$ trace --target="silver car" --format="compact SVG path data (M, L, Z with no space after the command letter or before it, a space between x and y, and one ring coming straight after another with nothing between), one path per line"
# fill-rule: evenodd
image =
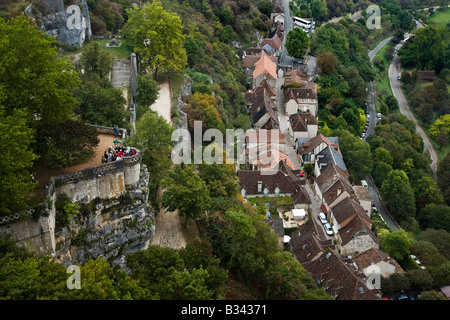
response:
M332 236L334 233L329 223L326 223L324 226L325 230L327 235Z

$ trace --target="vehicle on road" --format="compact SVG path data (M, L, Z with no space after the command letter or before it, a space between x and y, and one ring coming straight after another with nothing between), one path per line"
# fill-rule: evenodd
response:
M324 227L327 235L332 236L334 233L329 223L325 223L327 224L324 224Z
M365 180L361 180L361 185L366 188L368 188L368 184Z
M397 78L397 80L401 80L401 76L399 75Z
M327 223L328 223L328 222L325 215L323 214L325 213L319 213L318 218L321 222L323 225Z

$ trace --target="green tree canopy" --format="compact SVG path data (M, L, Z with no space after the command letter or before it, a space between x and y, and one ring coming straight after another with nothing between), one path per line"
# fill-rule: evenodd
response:
M107 77L113 67L114 57L110 52L100 50L98 42L91 42L84 46L82 51L82 55L80 61L80 65L84 70L85 72L94 73L98 75L101 78Z
M179 215L185 217L186 226L189 218L194 219L203 215L209 208L211 200L209 191L205 183L198 175L191 166L174 165L175 166L162 181L162 183L164 190L161 200L162 206L170 211L178 210Z
M381 187L383 198L387 203L389 211L397 221L409 220L410 218L414 218L416 206L415 205L415 201L414 192L410 185L408 177L404 171L400 170L391 170Z
M0 143L7 148L8 152L5 152L4 156L0 158L0 173L2 177L2 182L0 185L0 215L6 215L18 212L27 208L28 201L27 200L28 195L33 191L35 184L32 179L28 170L32 167L34 161L37 157L33 152L31 146L33 139L33 131L26 126L25 110L14 110L11 115L5 115L4 109L0 102L0 129L2 133L0 136Z
M294 28L287 33L286 42L285 46L289 55L294 58L299 59L305 56L309 47L309 39L307 33L300 28Z
M410 66L415 66L420 69L435 70L439 72L440 70L449 65L449 56L448 52L449 48L449 30L442 27L433 25L430 25L419 29L415 33L415 35L408 44L399 50L399 55L401 56L403 64Z
M379 234L380 242L380 250L381 250L389 254L390 256L399 261L403 260L408 257L410 251L409 250L411 245L411 241L407 233L402 229L392 232L382 229Z
M134 146L142 152L142 162L147 166L149 173L149 190L153 198L156 198L157 190L161 183L161 179L166 176L166 174L172 164L171 159L172 143L171 139L173 128L164 118L153 111L149 110L136 122L136 134L130 139L129 143Z
M4 89L2 102L6 116L13 115L13 111L17 109L24 109L28 126L33 128L49 126L69 118L73 108L77 103L73 95L73 91L79 84L78 74L74 70L73 66L68 58L58 57L55 39L47 35L30 23L25 16L21 16L7 21L0 19L0 86Z
M121 128L126 127L127 123L125 120L127 116L126 104L127 102L123 94L122 90L113 87L109 81L104 83L104 85L91 81L85 81L77 92L76 96L80 101L80 105L78 109L81 115L83 120L90 124L110 127L114 127L116 125Z
M121 30L121 34L127 42L131 44L146 68L157 76L162 72L177 72L183 70L187 62L187 56L183 44L185 38L181 31L181 19L176 14L164 10L160 0L153 0L155 1L144 3L141 9L137 6L127 10L128 20Z

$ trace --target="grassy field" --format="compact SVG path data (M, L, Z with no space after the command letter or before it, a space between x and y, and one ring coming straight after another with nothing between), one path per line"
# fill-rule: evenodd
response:
M433 23L440 26L446 26L450 21L450 8L447 7L447 8L436 10L434 14L426 19L426 24Z
M99 48L100 46L101 50L107 51L112 53L116 59L123 59L130 58L131 52L131 50L126 46L122 44L121 46L117 47L106 47L106 44L110 42L112 40L108 39L103 39L99 40L91 40L91 42L95 42L99 43ZM120 42L120 38L116 41Z

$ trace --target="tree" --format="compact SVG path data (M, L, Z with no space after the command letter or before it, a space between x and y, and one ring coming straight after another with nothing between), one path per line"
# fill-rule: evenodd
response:
M43 134L42 145L47 162L51 167L60 168L68 167L87 160L93 153L92 149L96 147L100 142L97 130L81 121L69 119L63 122L58 123L46 128Z
M111 53L106 51L100 50L98 42L92 42L84 46L82 51L82 55L80 60L80 64L84 71L97 74L101 78L108 76L113 66L114 58Z
M134 136L130 138L130 144L134 146L142 152L142 162L147 166L149 173L149 186L150 194L156 200L158 189L161 183L161 180L166 174L172 164L171 159L172 143L171 139L173 128L164 118L153 111L149 110L136 122L136 132Z
M140 105L145 106L145 111L157 100L159 96L159 92L160 88L158 83L148 74L143 75L138 75L137 80L137 90L136 101L140 107ZM141 116L136 117L139 119Z
M430 134L435 138L442 131L446 132L448 136L449 134L450 136L450 114L446 114L438 118L431 126L429 130Z
M28 170L32 167L34 161L37 157L32 151L31 146L33 139L33 131L26 126L25 110L16 110L10 115L6 116L0 100L0 143L7 148L8 152L6 152L4 156L0 158L0 172L2 179L0 186L0 216L19 212L27 208L28 203L27 196L33 191L36 184L32 179Z
M309 47L309 39L307 33L300 28L294 28L288 32L285 46L289 55L294 58L299 59L305 56Z
M340 146L346 166L351 174L360 179L363 179L371 172L373 165L372 157L369 145L357 137L353 135L347 130L336 130L332 132L333 136L338 136ZM362 158L365 161L361 161Z
M381 187L383 198L387 203L389 210L397 221L406 221L414 217L416 207L415 204L414 192L410 185L408 177L404 171L400 170L391 170Z
M382 229L379 234L380 242L380 250L381 250L387 253L392 257L398 261L401 261L408 257L410 251L411 241L407 233L403 229L399 229L393 232L387 231L386 229Z
M77 92L76 96L80 101L80 105L78 109L81 115L83 120L90 124L111 127L116 126L123 127L127 124L124 120L127 116L126 106L127 102L123 94L122 90L113 87L109 81L103 85L92 81L85 81Z
M390 171L393 170L392 166L384 162L378 162L374 167L371 173L372 176L375 183L377 187L381 187L384 181L387 177Z
M443 197L441 191L438 186L435 180L430 176L424 175L414 184L413 189L415 194L416 202L416 209L419 211L425 206L432 203L435 204L443 204Z
M312 175L314 172L314 165L311 163L305 163L304 167L303 168L305 172L308 176Z
M325 0L312 0L311 3L311 8L312 14L315 19L319 21L324 21L326 20L328 16L328 12L327 3Z
M179 215L185 217L185 225L186 227L189 218L194 219L202 216L209 208L211 200L208 189L205 183L190 166L186 166L176 165L161 182L164 189L161 199L161 203L163 207L170 211L178 210Z
M182 26L180 17L163 9L162 5L160 0L156 0L151 3L146 3L140 8L137 6L127 10L128 20L122 29L121 33L125 40L131 44L146 68L157 76L162 72L178 72L184 69L187 62L187 56L182 44L185 38L181 31Z
M392 166L393 162L393 159L389 152L389 151L384 148L380 147L379 146L376 150L375 148L374 159L375 163L383 162Z
M24 109L27 126L35 129L39 127L46 127L65 120L69 118L73 107L77 103L73 95L73 89L79 86L78 74L74 71L74 67L68 58L62 58L58 57L56 41L53 37L48 36L34 26L30 24L25 15L6 21L0 18L0 86L4 88L2 101L5 116L13 115L15 109Z
M439 230L437 229L442 229L450 232L450 207L445 205L433 203L430 203L423 207L419 214L417 218L420 224L423 229L429 228Z
M444 199L447 205L450 205L450 154L448 154L438 163L437 174L437 181L438 185L440 188L444 197Z
M215 198L218 197L227 197L232 198L237 196L238 192L238 183L236 175L234 170L234 165L220 164L213 163L211 164L200 164L198 167L199 175L206 184L210 192L210 196Z
M388 106L390 111L398 110L398 108L399 108L397 99L394 96L390 95L389 96L385 98L385 102Z
M435 70L438 72L448 65L448 42L449 44L448 35L448 31L442 27L431 25L416 30L415 35L409 43L398 51L402 59L402 62L406 65L410 65L415 66L419 69Z

